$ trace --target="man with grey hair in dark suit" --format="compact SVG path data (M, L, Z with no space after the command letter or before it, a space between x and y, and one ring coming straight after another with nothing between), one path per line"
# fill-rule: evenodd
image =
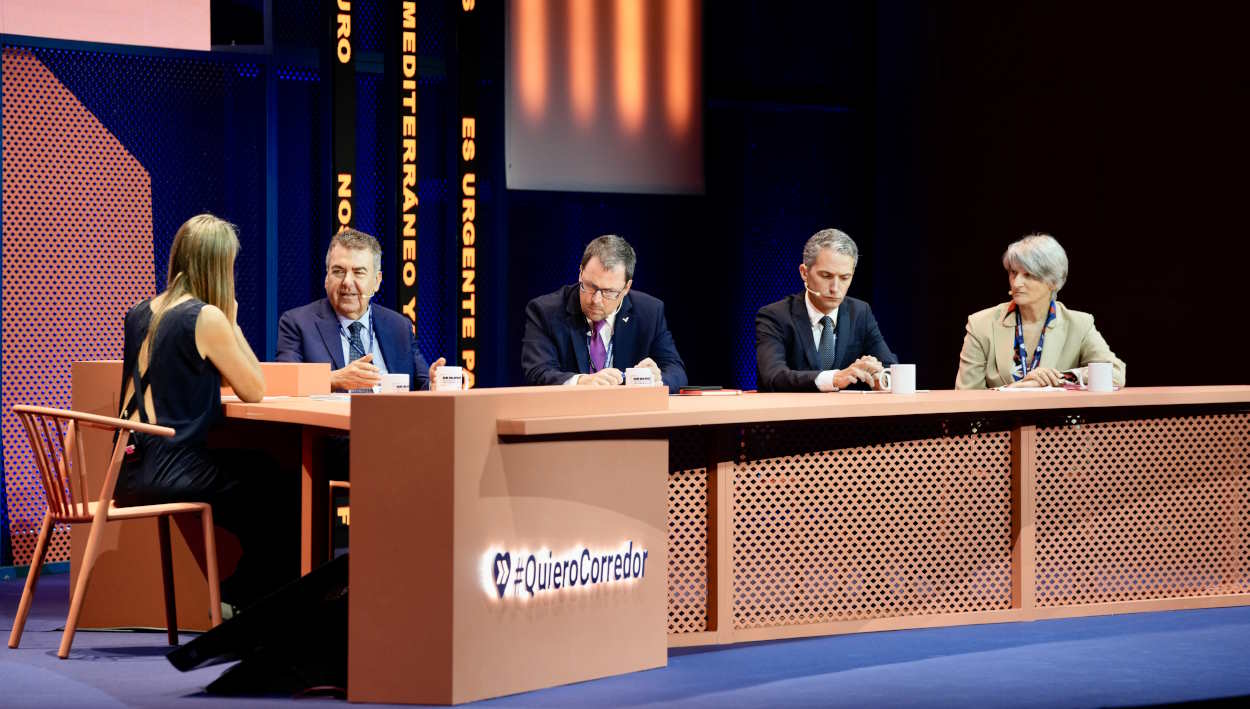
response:
M854 240L838 229L823 229L808 239L798 271L804 290L759 309L756 317L757 388L761 391L834 391L847 388L881 388L880 374L884 368L897 363L897 357L890 351L867 302L847 296L858 261L858 250Z
M411 390L426 389L445 359L441 357L429 366L418 348L412 323L404 315L369 301L381 285L381 246L374 236L351 228L344 228L332 237L326 255L325 298L284 312L278 322L277 362L327 362L331 364L331 388L335 391L370 391L386 373L408 375Z

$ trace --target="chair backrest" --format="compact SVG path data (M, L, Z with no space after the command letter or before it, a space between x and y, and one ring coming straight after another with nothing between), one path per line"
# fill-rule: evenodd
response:
M93 501L87 488L87 461L82 438L84 426L118 433L98 499L106 506L111 499L131 432L135 431L171 438L176 432L171 428L75 411L31 406L14 406L13 410L25 428L30 446L46 495L49 512L58 521L85 521L90 519L88 504Z

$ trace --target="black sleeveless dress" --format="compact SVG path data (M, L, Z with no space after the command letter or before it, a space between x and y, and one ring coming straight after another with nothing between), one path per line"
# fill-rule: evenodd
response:
M167 310L151 345L147 371L137 371L139 349L147 336L153 314L148 299L131 308L125 317L122 397L131 383L136 386L121 415L128 419L136 409L142 422L149 422L143 402L146 390L152 394L155 423L176 429L174 438L134 434L135 453L126 457L114 496L119 506L185 501L210 502L216 524L238 535L244 553L234 574L222 583L222 600L243 607L298 575L298 537L297 506L293 503L292 480L286 480L271 457L259 451L207 447L208 431L221 419L221 375L211 361L198 354L194 329L204 302L192 298Z

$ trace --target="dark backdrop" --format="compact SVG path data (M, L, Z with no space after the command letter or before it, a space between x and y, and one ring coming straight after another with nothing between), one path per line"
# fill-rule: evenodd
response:
M872 192L873 15L863 3L813 3L800 10L787 5L704 2L705 194L698 196L660 196L511 191L506 196L506 227L510 244L506 338L509 345L503 383L520 383L519 345L523 327L523 306L529 298L575 280L582 247L597 234L616 233L631 241L640 257L633 287L664 299L670 326L693 383L755 387L753 312L797 288L799 252L806 237L823 226L837 224L861 239L864 250L871 255ZM865 271L857 283L858 293L869 293L874 275Z
M898 1L879 5L877 40L877 173L874 299L879 316L890 323L891 342L906 358L918 361L923 386L951 387L966 314L1007 299L1000 254L1011 239L1036 230L1051 232L1067 249L1072 271L1060 298L1072 308L1090 311L1116 353L1127 362L1132 385L1244 383L1250 380L1243 368L1224 365L1245 348L1247 338L1236 319L1249 249L1241 206L1247 183L1248 66L1240 42L1250 11L1220 5L1104 7L1098 4L1031 3L1026 6L955 4L920 10Z
M1235 318L1248 250L1239 199L1246 190L1247 65L1238 38L1250 11L1225 7L1107 8L1083 4L889 3L705 3L706 194L681 197L510 191L499 200L508 252L498 324L507 359L493 384L520 383L519 349L524 301L574 279L581 246L599 233L618 232L636 246L640 261L634 287L662 297L692 382L755 387L752 315L757 308L799 288L796 272L802 241L821 226L838 226L857 238L863 255L851 294L871 301L890 343L903 360L918 363L921 387L952 387L967 314L1007 299L1001 255L1008 242L1035 230L1053 233L1070 253L1071 276L1060 298L1071 307L1092 312L1113 349L1127 362L1132 385L1239 383L1250 379L1221 353L1240 353L1247 340Z

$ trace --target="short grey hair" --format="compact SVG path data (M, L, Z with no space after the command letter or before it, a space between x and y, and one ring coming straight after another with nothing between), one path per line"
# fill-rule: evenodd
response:
M634 250L626 240L616 235L603 235L593 240L585 247L580 266L583 270L592 257L597 257L605 269L612 270L619 266L624 266L626 281L632 281L636 262L636 255Z
M803 264L809 268L814 264L822 249L831 249L834 253L849 256L853 263L853 268L857 267L858 259L858 250L854 241L844 232L838 229L828 228L817 232L808 239L803 250Z
M326 254L326 269L329 270L331 254L336 244L350 250L367 249L372 253L376 272L381 270L381 263L382 249L378 240L372 235L350 227L344 227L331 238Z
M1036 233L1024 237L1009 245L1003 255L1002 262L1006 270L1024 271L1048 284L1056 294L1065 285L1069 270L1069 262L1065 250L1050 234Z

